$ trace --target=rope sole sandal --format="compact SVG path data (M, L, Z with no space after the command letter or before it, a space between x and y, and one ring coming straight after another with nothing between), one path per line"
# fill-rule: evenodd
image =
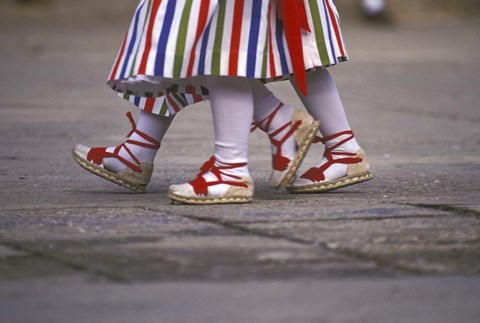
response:
M288 192L296 194L303 194L322 193L360 183L365 182L374 178L374 174L370 170L370 166L365 151L360 148L356 153L338 152L331 151L343 143L342 142L325 151L325 156L328 161L320 167L315 167L311 168L298 179L286 186ZM324 171L334 164L347 164L346 175L335 179L326 179ZM348 134L347 131L339 134L342 135ZM334 156L338 156L335 160Z
M97 147L93 148L80 144L75 145L72 152L73 158L81 167L94 174L123 187L138 193L144 193L152 175L154 166L153 163L144 162L140 162L126 145L135 145L151 149L159 150L160 143L137 129L130 111L127 116L132 124L133 129L126 137L130 137L134 132L151 143L140 142L129 139L115 148L114 152L107 152L105 147ZM105 168L103 162L103 158L115 158L122 162L126 167L118 173L113 172ZM128 153L134 162L131 162L118 154L122 148Z
M268 135L271 143L276 149L275 154L272 155L272 171L268 182L270 187L276 189L283 188L292 181L308 150L315 138L320 125L319 121L315 121L309 114L301 110L295 109L292 114L291 121L282 126ZM255 130L257 127L268 133L272 122L280 108L284 105L280 104L278 108L271 113L266 119L255 123L251 131ZM290 136L294 137L296 145L296 155L291 159L282 155L282 146ZM287 129L290 128L279 140L274 138ZM266 122L264 126L261 125Z
M253 195L253 182L251 178L243 178L225 173L224 170L245 166L247 164L230 164L227 166L214 166L215 160L213 157L202 166L196 178L188 183L176 185L171 185L168 192L167 197L172 200L172 205L176 202L183 204L201 205L224 204L238 204L251 203ZM223 192L217 194L209 192L208 188L218 185L227 185L228 188ZM216 180L207 182L204 177L208 173L213 174ZM228 177L233 180L224 180L223 177Z

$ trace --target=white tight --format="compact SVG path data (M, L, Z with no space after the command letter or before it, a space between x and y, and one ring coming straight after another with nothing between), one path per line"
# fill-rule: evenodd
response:
M334 80L328 71L324 68L308 73L307 74L307 97L297 90L298 95L308 111L315 119L320 121L320 131L324 137L327 137L340 132L351 129L341 100ZM349 151L356 151L360 147L354 138L345 144L351 147L344 147ZM296 89L294 82L292 83ZM326 143L328 147L330 143ZM333 142L330 146L334 144Z
M209 77L207 83L209 89L215 134L215 156L216 160L222 163L247 163L248 159L248 144L251 122L252 122L254 105L253 100L253 95L248 80L244 78L222 77ZM245 176L248 175L248 167L242 169L235 169L242 173L237 175Z

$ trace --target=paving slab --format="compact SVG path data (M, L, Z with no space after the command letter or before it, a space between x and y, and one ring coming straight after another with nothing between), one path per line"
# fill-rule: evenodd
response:
M1 284L3 294L10 296L0 303L0 320L15 323L25 322L44 323L70 322L75 323L92 321L102 323L143 322L150 323L230 322L234 323L253 322L279 323L300 322L315 323L320 322L353 323L388 322L400 323L423 322L448 323L455 322L476 322L480 313L478 303L480 287L478 279L449 277L445 278L385 279L302 281L294 281L219 283L175 283L131 285L111 284L86 284L80 281L69 282L69 290L61 280L47 283L43 281L15 284Z

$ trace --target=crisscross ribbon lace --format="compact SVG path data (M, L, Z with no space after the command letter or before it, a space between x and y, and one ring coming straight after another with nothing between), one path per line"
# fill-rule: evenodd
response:
M132 130L127 134L127 139L134 133L135 133L150 143L141 142L129 139L120 145L115 148L113 152L107 152L105 147L98 147L90 149L87 155L87 160L91 161L98 165L102 164L104 158L115 158L119 160L128 167L133 170L137 172L142 173L141 163L128 147L127 144L140 146L145 148L158 150L160 147L160 142L159 142L146 134L140 131L136 128L136 124L130 111L126 114L132 126ZM128 160L120 155L119 154L122 148L127 152L135 163L133 163Z
M272 145L276 146L276 152L272 156L272 169L279 171L283 171L287 170L288 166L292 160L282 155L282 147L286 140L295 133L295 132L300 126L302 122L301 120L297 120L293 125L289 122L285 124L273 132L269 134L270 141ZM254 122L251 131L253 131L257 128L261 129L267 133L270 129L271 124L278 112L283 106L283 103L279 103L281 104L266 118L260 121ZM292 127L279 139L275 139L276 136L289 127ZM262 124L266 121L265 125Z
M227 164L224 166L219 166L215 165L215 158L213 155L210 159L201 166L200 171L195 179L189 182L189 183L193 188L196 195L201 196L208 196L208 187L221 184L224 184L241 187L248 188L248 185L244 183L235 181L223 180L223 176L225 176L239 180L242 178L240 177L223 172L224 170L235 169L233 168L243 167L247 165L247 163ZM207 182L203 176L208 172L212 173L218 180Z
M363 162L362 158L358 157L356 153L343 152L335 151L334 150L355 137L351 130L347 131L337 133L325 138L317 138L317 142L322 142L324 143L330 140L337 138L341 136L348 135L347 137L331 147L325 148L324 156L328 161L319 167L312 167L300 177L309 180L313 182L318 182L326 180L324 172L332 165L337 163L346 164L351 164Z

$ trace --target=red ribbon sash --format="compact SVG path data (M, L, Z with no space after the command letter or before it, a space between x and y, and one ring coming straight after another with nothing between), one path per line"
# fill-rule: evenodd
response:
M278 16L283 22L285 35L292 65L296 84L299 90L302 94L307 95L306 76L303 51L302 36L302 30L309 32L311 32L308 21L304 0L278 0Z

